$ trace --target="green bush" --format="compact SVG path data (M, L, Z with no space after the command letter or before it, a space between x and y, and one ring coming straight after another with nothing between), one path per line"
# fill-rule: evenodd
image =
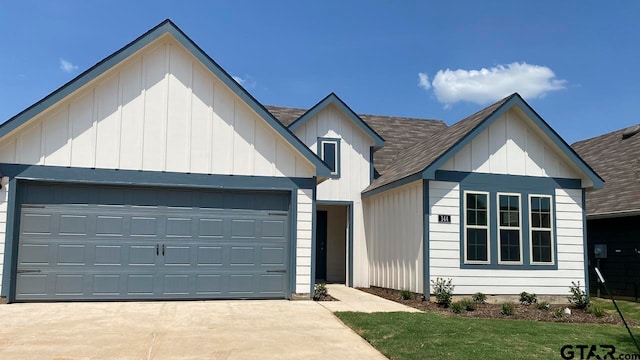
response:
M400 295L402 300L409 300L413 298L413 293L409 290L405 289L400 291Z
M440 305L445 307L445 308L450 306L452 302L452 294L454 289L454 285L452 285L452 279L445 280L442 278L437 278L434 282L434 280L431 281L435 297L436 297L436 302Z
M451 311L457 314L461 313L464 309L465 311L465 305L460 302L455 302L450 306Z
M325 283L316 283L314 287L313 300L317 301L321 300L325 297L328 296L328 291Z
M548 311L550 308L550 303L546 301L542 301L542 302L537 303L537 308L540 310Z
M556 318L561 318L565 315L564 313L564 309L560 308L558 308L553 311L553 317Z
M577 284L574 282L572 282L572 286L570 288L570 294L568 298L570 304L579 309L585 309L589 306L590 300L589 296L585 291L580 288L580 283L578 280Z
M599 305L592 303L588 306L588 307L587 311L598 318L602 317L606 315L606 311Z
M520 292L520 303L525 305L529 305L537 303L537 295L533 293L522 292L521 294Z
M471 299L465 298L467 299L462 299L459 303L463 306L466 311L472 311L476 310L477 304L476 302Z
M500 313L505 316L510 316L514 314L515 312L515 305L512 303L509 302L502 304L501 308Z
M480 304L484 304L486 301L487 297L484 293L480 292L478 292L472 295L472 299L475 303Z

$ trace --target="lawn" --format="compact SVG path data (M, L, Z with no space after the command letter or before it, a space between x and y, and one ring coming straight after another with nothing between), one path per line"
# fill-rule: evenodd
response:
M434 313L372 313L339 312L335 315L390 359L561 359L560 352L563 345L615 345L617 355L623 353L634 354L638 352L628 336L624 326L540 322L515 320L465 318ZM640 328L633 328L635 337L640 338ZM599 347L596 353L602 356L608 352ZM580 359L580 352L576 349L576 358Z
M617 303L624 316L627 321L632 320L640 323L640 303L633 302L629 301L625 301L617 300ZM605 299L592 297L591 300L594 303L600 305L610 313L616 315L614 316L619 316L616 311L610 299Z

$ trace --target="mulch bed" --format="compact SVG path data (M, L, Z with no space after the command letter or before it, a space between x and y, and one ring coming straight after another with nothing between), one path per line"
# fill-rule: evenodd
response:
M339 300L333 297L329 294L326 295L321 297L317 300L313 299L316 301L339 301Z
M358 288L359 290L390 300L427 312L436 312L446 316L455 316L473 318L502 319L516 319L536 321L571 323L622 324L621 319L615 314L607 314L599 318L581 309L571 308L571 315L565 315L561 317L554 317L554 310L569 307L566 305L552 305L549 310L539 310L535 304L531 305L514 304L515 310L514 314L510 316L505 316L500 313L501 304L478 304L476 310L472 311L468 311L464 310L458 314L453 313L451 309L442 307L434 302L428 301L423 301L420 294L414 294L413 298L408 300L402 300L400 291L391 289L376 287L369 288ZM627 323L632 326L640 326L640 323L627 320Z

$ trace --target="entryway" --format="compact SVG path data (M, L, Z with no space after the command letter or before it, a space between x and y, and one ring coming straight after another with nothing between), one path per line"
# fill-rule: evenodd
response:
M316 283L322 282L331 283L347 284L349 271L348 269L350 228L352 205L348 203L328 204L318 201L316 217L315 279Z

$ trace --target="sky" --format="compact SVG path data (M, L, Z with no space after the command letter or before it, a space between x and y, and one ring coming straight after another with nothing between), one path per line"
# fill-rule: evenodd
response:
M439 119L451 124L514 92L518 92L568 143L592 137L640 123L640 117L635 107L640 96L640 1L465 1L403 1L381 0L357 1L332 0L314 1L171 1L167 0L141 1L0 0L0 122L4 122L167 18L171 20L263 104L305 108L310 107L333 91L357 113Z

